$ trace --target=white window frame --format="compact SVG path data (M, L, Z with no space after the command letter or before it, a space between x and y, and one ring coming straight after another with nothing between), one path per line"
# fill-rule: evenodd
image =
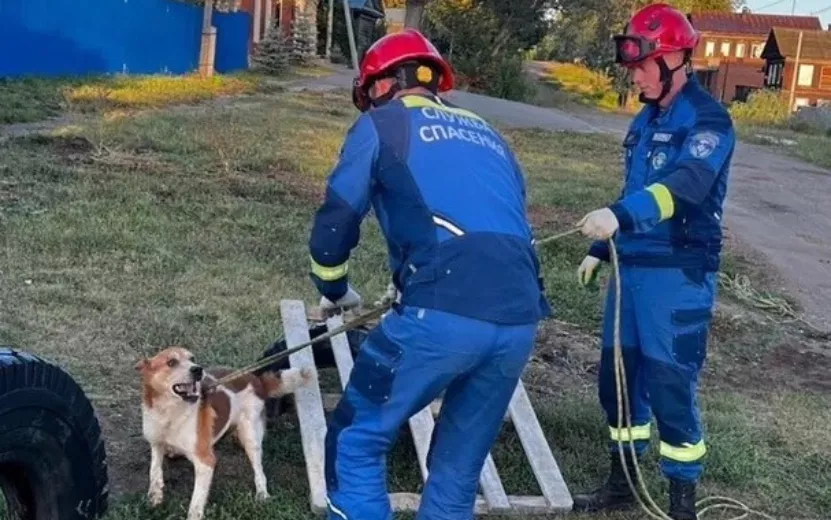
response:
M792 108L792 112L798 111L799 107L806 106L810 106L810 100L807 98L798 97L794 99L794 105Z
M763 44L753 44L751 48L751 54L753 58L760 58L763 48Z
M715 54L715 41L707 41L705 45L705 56L708 57L713 57Z
M728 57L730 56L731 46L731 42L729 41L722 41L719 48L721 58L722 57Z
M741 58L745 57L746 48L746 44L743 42L736 44L736 57Z
M812 64L800 64L798 68L797 85L803 87L813 87L813 79L815 71L815 66Z

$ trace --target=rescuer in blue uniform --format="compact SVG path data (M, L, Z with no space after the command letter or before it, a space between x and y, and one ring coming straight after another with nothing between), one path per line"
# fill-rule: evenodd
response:
M409 30L379 39L367 52L353 90L353 101L363 113L349 131L338 162L328 181L325 200L315 215L310 241L313 279L322 296L322 308L357 306L362 300L347 280L350 251L358 244L361 221L372 207L386 239L393 282L401 302L371 331L358 353L345 394L331 416L326 437L325 469L330 519L391 520L384 460L402 424L445 391L442 410L436 424L428 458L429 478L424 488L418 519L471 520L482 465L497 435L512 394L532 350L538 322L550 314L541 283L539 265L526 212L524 178L515 156L501 136L478 115L450 105L436 95L453 87L453 72L432 44L417 31Z
M670 516L677 520L695 520L696 484L703 471L702 460L706 453L697 401L697 379L705 358L722 243L721 219L735 137L730 115L693 78L688 67L690 57L699 37L684 14L664 4L653 4L635 13L624 35L615 36L618 62L627 67L647 106L635 117L624 140L626 176L621 196L612 206L589 213L581 222L583 234L597 239L577 272L582 284L592 279L601 261L609 261L608 238L614 235L621 268L621 340L632 414L632 435L638 454L645 452L650 436L650 411L655 415L660 441L661 470L670 481ZM626 426L619 432L613 351L614 285L607 294L599 378L599 397L610 425L611 473L605 485L595 493L575 496L575 510L590 511L625 508L635 504L617 453L617 438L629 441ZM624 446L630 474L635 478L628 441Z

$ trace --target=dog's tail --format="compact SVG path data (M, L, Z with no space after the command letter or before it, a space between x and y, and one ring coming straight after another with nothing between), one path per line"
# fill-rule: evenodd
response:
M299 369L297 368L290 368L274 372L271 371L263 373L259 376L266 393L269 398L276 398L293 393L298 389L308 383L312 377L312 371L308 368Z

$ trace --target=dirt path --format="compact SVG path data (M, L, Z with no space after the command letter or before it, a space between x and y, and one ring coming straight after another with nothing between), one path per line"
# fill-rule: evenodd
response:
M831 172L794 159L781 156L761 146L739 143L732 163L731 178L725 215L725 224L731 234L750 246L763 262L776 268L785 286L781 288L799 301L808 319L817 326L831 329ZM622 138L630 122L628 117L585 110L572 114L557 109L543 108L454 90L448 99L485 117L513 127L536 127L554 131L568 131L608 133ZM303 87L319 90L350 87L351 74L344 72L308 83Z

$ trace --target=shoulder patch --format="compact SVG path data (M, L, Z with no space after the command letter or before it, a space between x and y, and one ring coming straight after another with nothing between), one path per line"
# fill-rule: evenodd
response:
M690 140L689 147L689 151L692 156L699 159L705 158L711 155L719 145L720 139L718 135L712 132L707 131L694 134Z

